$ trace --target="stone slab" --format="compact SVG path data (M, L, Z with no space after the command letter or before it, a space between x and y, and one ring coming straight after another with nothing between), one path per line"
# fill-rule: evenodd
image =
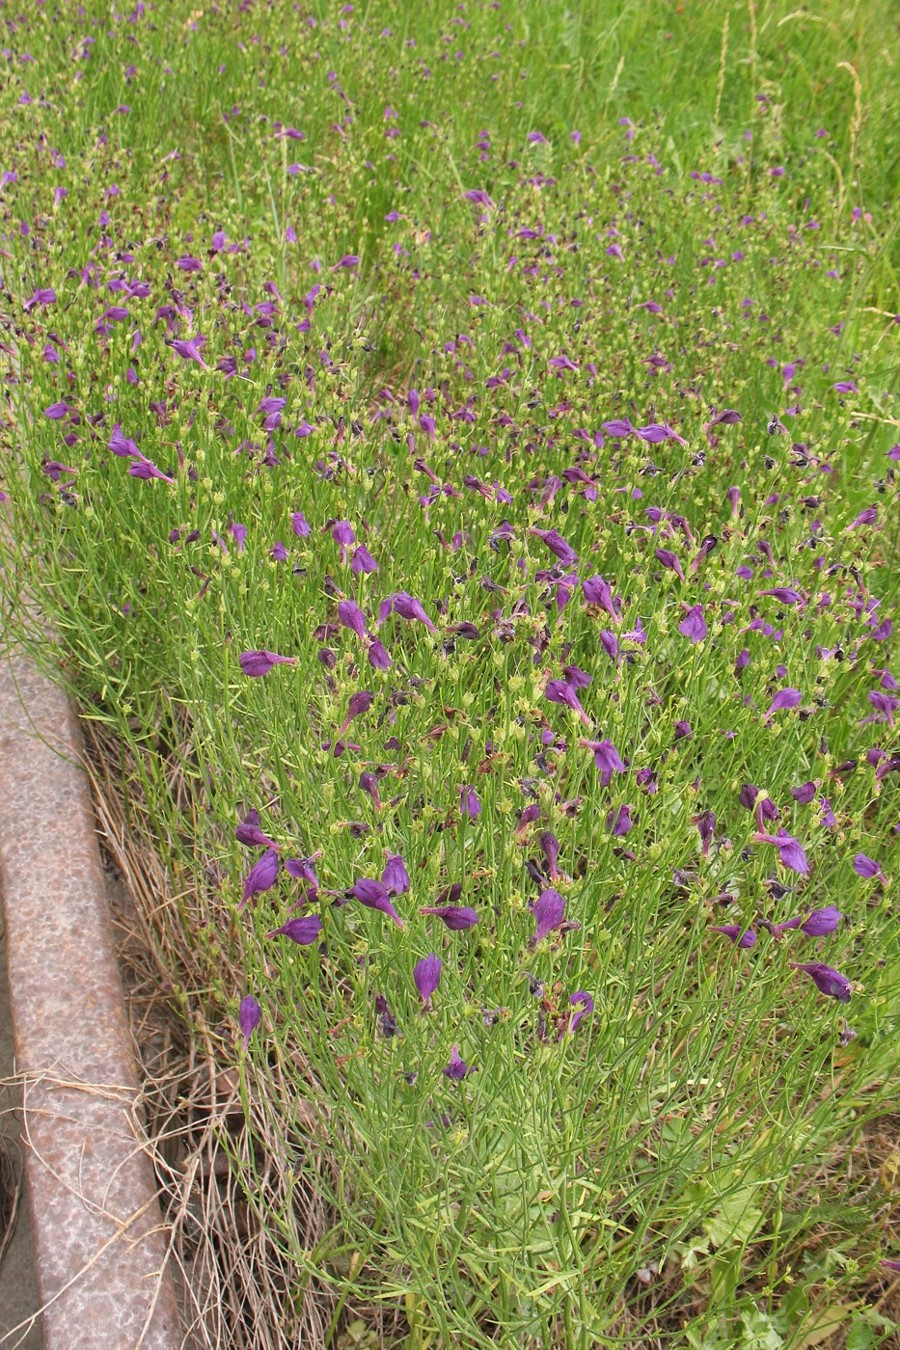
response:
M87 781L79 764L82 753L80 732L65 695L22 658L0 663L0 868L17 1070L22 1085L23 1131L36 1272L46 1350L169 1350L181 1344L174 1286L167 1269L165 1239L151 1165L141 1146L135 1111L137 1082Z

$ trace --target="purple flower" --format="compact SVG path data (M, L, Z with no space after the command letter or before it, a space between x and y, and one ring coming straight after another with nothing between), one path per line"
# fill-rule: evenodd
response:
M397 913L390 901L389 893L385 885L378 881L370 879L361 879L350 889L349 894L365 906L378 910L388 916L399 926L404 926L404 922Z
M800 925L801 931L808 937L818 937L827 936L838 928L843 917L842 913L834 906L829 906L813 911Z
M235 833L235 837L237 841L247 846L268 848L277 851L279 847L277 843L268 837L259 827L260 816L257 810L251 809L237 827Z
M565 907L565 900L559 892L552 888L547 888L539 897L532 907L532 913L535 919L536 927L534 942L539 942L551 932L558 928L563 922Z
M627 805L622 805L617 812L611 810L606 816L606 826L614 837L621 837L625 835L631 830L633 823L631 816L631 808Z
M353 269L357 267L360 261L360 255L346 254L333 266L332 270L347 269Z
M802 695L799 690L792 688L785 688L775 694L765 716L767 721L775 712L784 709L792 709L798 706L802 700Z
M635 429L629 419L615 419L602 424L602 430L609 436L614 439L624 439L635 433Z
M334 541L341 549L341 561L346 564L347 558L347 550L355 541L355 534L348 521L341 520L334 523L331 530L331 534Z
M534 527L530 532L542 540L547 547L562 563L566 567L573 567L578 562L578 555L556 530L544 530Z
M174 479L162 471L150 460L142 456L139 460L133 461L127 471L129 475L144 480L158 479L174 485Z
M251 677L261 677L267 675L276 664L292 664L296 663L296 658L288 657L264 650L243 652L240 656L240 665L244 674Z
M710 810L704 810L697 816L693 818L693 822L696 826L701 840L703 856L708 857L716 826L716 815Z
M821 993L834 998L840 1002L845 1003L850 1001L852 990L852 986L849 980L833 968L821 963L791 963L792 969L800 969L810 976Z
M655 551L655 556L660 563L666 568L674 571L683 583L685 579L680 561L676 555L672 552L658 547Z
M432 915L440 918L450 931L463 931L477 924L479 919L475 910L469 907L449 905L422 907L419 912L423 914Z
M420 600L411 596L406 591L401 591L387 597L380 603L378 617L378 627L393 611L408 621L416 620L423 623L430 632L437 633L436 627L427 615Z
M735 410L731 409L726 409L714 415L712 419L704 426L704 430L707 434L715 427L721 425L734 425L741 422L741 414Z
M557 865L560 848L558 840L551 831L543 831L539 837L539 845L546 858L549 875L552 881L556 881L559 874Z
M399 895L409 891L411 883L403 858L399 855L389 854L387 862L383 871L381 881L383 885L391 895Z
M805 598L802 593L794 588L788 587L778 587L760 592L760 596L770 596L776 598L780 603L787 604L793 604L802 603Z
M444 1075L453 1081L462 1081L467 1075L473 1071L471 1066L459 1057L458 1045L454 1044L451 1049L451 1054L449 1063L442 1071Z
M356 603L351 600L342 600L337 606L337 615L341 624L349 628L362 640L366 635L366 621L365 614Z
M342 734L356 717L368 711L374 700L374 693L364 690L355 692L350 698L348 704L348 712L337 732L338 735Z
M601 786L608 786L614 773L624 773L626 768L615 746L610 740L594 741L582 739L578 742L582 747L590 749L594 753L595 765L601 774Z
M835 906L830 906L814 911L805 917L800 915L778 924L772 924L765 920L761 921L774 938L780 939L785 932L799 929L808 937L820 937L828 935L837 929L843 916Z
M462 815L474 819L481 815L482 807L479 797L474 787L470 785L466 785L461 788L461 811Z
M804 851L799 842L781 828L776 836L764 833L757 833L753 835L754 841L772 844L779 850L781 864L787 868L804 875L809 874L809 865Z
M857 875L865 879L872 879L877 878L883 882L885 878L880 865L873 859L862 853L857 853L853 859L853 868Z
M871 720L880 721L886 720L893 728L894 724L893 714L900 706L900 699L876 690L868 693L868 700L875 710L875 717Z
M371 574L379 570L378 563L365 546L359 545L354 552L351 559L351 571L354 575Z
M815 796L817 789L816 784L809 780L808 782L790 789L792 797L801 805L806 805L810 803Z
M322 929L322 920L318 914L290 919L280 927L271 931L266 935L270 938L281 935L299 945L310 945L316 941Z
M200 334L190 339L175 339L170 341L169 345L182 359L194 361L204 369L208 369L199 349L205 344L205 337Z
M858 387L856 383L851 380L837 382L833 386L834 390L839 393L858 393Z
M260 1005L254 996L248 995L242 999L239 1008L239 1023L243 1038L243 1049L247 1050L252 1033L260 1025L262 1016Z
M312 864L321 855L320 851L307 858L301 857L285 859L285 870L296 879L306 881L311 889L307 896L308 899L317 892L319 885L318 878Z
M414 969L414 981L423 1003L423 1007L427 1007L440 982L443 963L441 959L434 954L430 955L418 961Z
M712 926L711 931L722 933L740 948L747 949L751 948L757 943L757 936L752 929L745 929L739 925L726 924Z
M576 691L566 680L552 680L547 682L544 691L545 698L554 703L563 704L578 713L583 723L587 726L591 725L590 720L579 701Z
M616 623L620 622L620 615L609 584L599 575L595 575L582 582L582 589L586 603L597 605L606 611Z
M390 668L392 664L391 658L387 650L380 641L373 639L370 643L367 650L367 658L371 666L375 669L384 671Z
M697 604L690 608L679 626L679 632L690 639L693 644L703 641L707 636L708 630L704 616L702 604Z
M311 528L303 512L297 511L292 514L291 519L291 526L294 533L297 537L308 537L311 532Z
M123 435L120 424L116 424L113 428L109 443L110 450L119 457L140 458L140 452L135 442Z
M687 720L680 720L675 723L674 732L676 740L686 738L692 737L693 733L691 725Z
M275 883L278 873L279 861L277 852L273 849L269 849L261 857L248 874L245 880L241 905L241 909L256 895L270 889Z
M567 1026L562 1035L573 1034L580 1022L594 1011L595 1006L593 997L585 991L578 991L570 996L569 1003L576 1010L570 1013Z

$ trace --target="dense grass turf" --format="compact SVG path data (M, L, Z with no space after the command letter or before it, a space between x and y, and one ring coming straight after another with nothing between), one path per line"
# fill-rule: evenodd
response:
M318 1290L329 1339L369 1334L346 1310L387 1306L398 1345L873 1347L898 1334L889 1293L897 1070L897 939L889 889L899 822L894 617L897 600L897 26L892 5L547 3L187 6L3 6L0 168L8 396L2 469L17 545L4 545L7 633L28 640L135 756L148 809L207 980L174 993L186 1020L217 1026L222 1059L240 1064L248 1115L266 1122L255 1159L235 1160L267 1231L296 1271L279 1316L287 1345L307 1295ZM312 1185L330 1201L330 1225L314 1247L297 1237L296 1195ZM19 604L28 586L54 623L60 647L43 644Z

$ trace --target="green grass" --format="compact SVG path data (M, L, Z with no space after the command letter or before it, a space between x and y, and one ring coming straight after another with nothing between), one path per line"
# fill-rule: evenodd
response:
M889 4L851 5L461 5L318 7L162 4L116 18L104 7L7 9L0 109L1 208L8 395L2 471L17 543L3 545L6 635L26 643L122 741L183 909L204 985L174 991L183 1016L217 1028L221 1060L237 1064L259 1148L234 1165L270 1236L296 1272L268 1344L288 1344L305 1297L327 1306L332 1345L359 1343L383 1306L391 1345L771 1347L888 1345L899 1329L881 1261L891 1253L890 1162L897 1095L898 952L890 889L897 835L896 729L868 694L889 695L897 589L897 219L896 18ZM251 807L287 857L320 855L305 911L322 919L321 941L303 948L271 936L305 896L288 874L244 907L243 880L261 852L235 843L234 828ZM373 628L381 599L400 590L419 598L437 631L391 614L378 631L394 662L381 672L336 614L339 599L354 599ZM412 890L394 899L403 928L345 894L394 852L406 859ZM532 904L550 882L540 832L556 835L568 927L533 945ZM417 912L456 882L480 924L456 933ZM828 937L772 936L764 926L835 905L845 919ZM571 664L592 676L579 693L592 729L542 691ZM312 1247L301 1237L297 1198L311 1185L329 1201L329 1225ZM846 1007L820 993L793 962L827 962L854 985ZM758 828L795 835L809 855L810 877L783 868ZM602 574L621 601L621 622L586 603L573 579ZM137 479L109 448L116 425L166 477ZM380 569L355 575L330 531L347 520ZM627 767L605 786L581 737L614 742ZM593 438L613 419L675 428L677 439ZM430 952L444 959L440 989L423 1012L413 969ZM240 653L262 649L293 658L258 680L241 674ZM60 641L42 642L20 604L30 588ZM558 530L579 557L560 568L533 528ZM773 823L741 804L742 784L760 787L781 813ZM363 688L375 701L334 747L350 695ZM242 1050L237 1005L252 994L262 1023ZM569 1036L570 996L582 990L595 1008ZM694 644L678 626L700 604L709 634ZM474 1071L461 1082L444 1076L454 1044ZM748 950L713 929L722 922L758 933ZM203 366L168 345L201 333ZM460 790L475 786L482 814L460 816ZM799 690L799 706L766 714L783 688ZM375 996L386 998L398 1034L385 1037ZM614 837L609 820L627 804L634 826ZM880 863L882 879L857 875L858 853ZM657 560L657 547L677 554L686 580ZM286 400L267 431L262 399ZM381 806L359 786L362 772L376 778ZM54 304L28 303L35 287L55 289ZM816 796L804 806L789 791L809 781ZM760 593L792 586L800 605ZM741 422L703 430L725 408ZM697 819L716 817L706 851ZM239 247L211 252L216 229Z

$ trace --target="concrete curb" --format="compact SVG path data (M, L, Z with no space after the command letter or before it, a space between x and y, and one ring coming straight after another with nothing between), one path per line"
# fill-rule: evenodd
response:
M18 1074L22 1082L26 1165L45 1350L173 1350L182 1343L174 1286L166 1262L166 1248L151 1164L142 1149L135 1109L138 1087L87 780L80 766L84 755L79 728L64 693L20 657L0 664L0 884L5 913L9 980Z

